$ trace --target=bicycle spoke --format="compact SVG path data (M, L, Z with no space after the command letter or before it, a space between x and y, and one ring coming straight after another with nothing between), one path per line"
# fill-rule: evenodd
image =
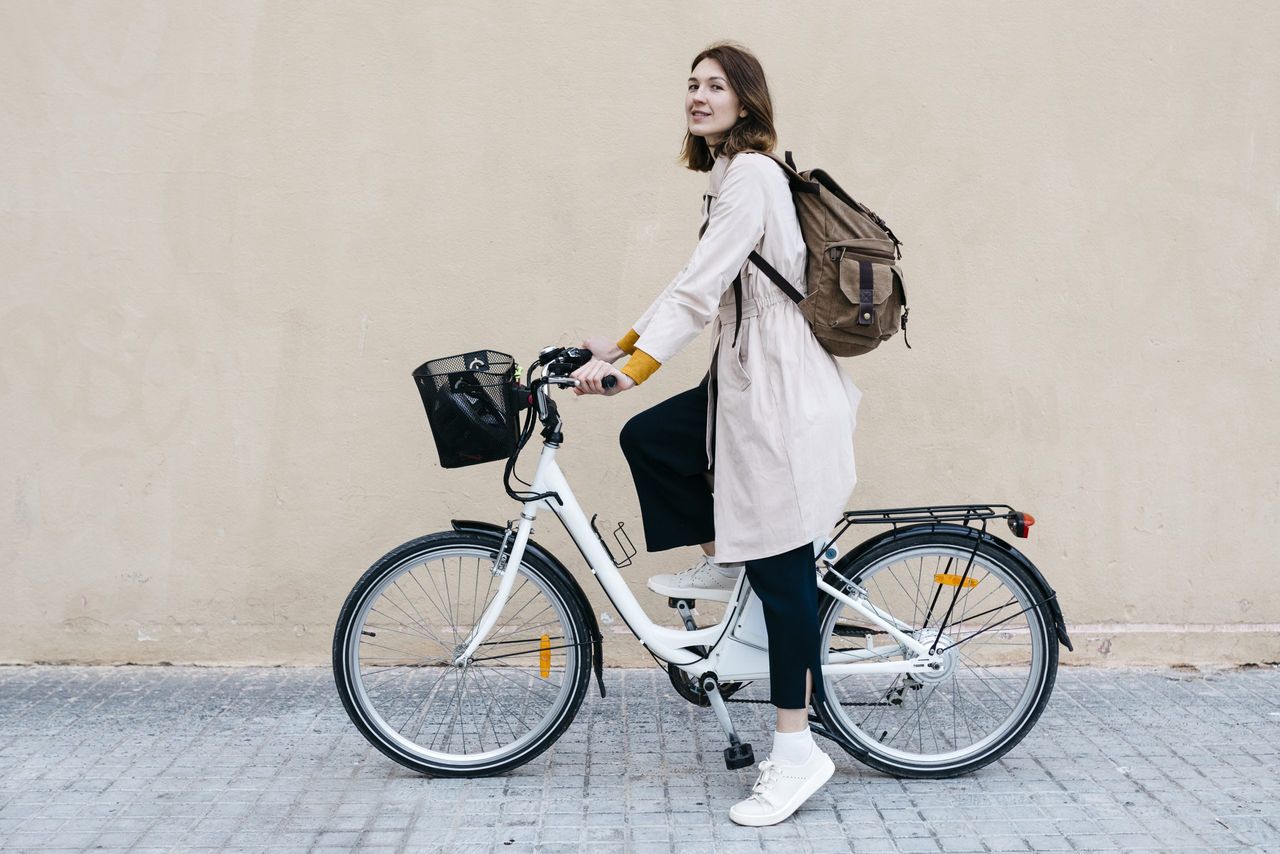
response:
M453 670L452 666L444 669L424 694L419 702L411 712L399 729L402 732L407 729L410 723L427 702L435 693L443 679Z
M425 628L427 625L426 620L412 600L400 587L398 581L393 586L401 595L413 610L417 623ZM405 612L407 617L407 612Z
M428 600L445 621L446 625L450 625L454 622L449 616L444 613L436 599L429 594L411 569L407 573L410 577L418 586ZM433 582L433 587L439 596L438 589ZM428 572L428 581L432 580L432 576Z
M434 639L435 635L430 631L430 627L424 622L417 620L411 615L397 602L388 595L386 599L388 603L402 612L409 621L408 625L415 625L423 629L423 631ZM389 619L394 619L389 615L375 609L375 612ZM402 621L400 625L406 625Z
M485 688L484 680L477 680L478 691L484 692L488 690L489 704L486 710L485 718L489 723L494 736L495 745L501 745L502 741L498 731L492 711L496 707L499 712L499 719L505 722L513 742L519 739L510 722L507 710L503 705L498 694L490 689ZM477 728L482 730L483 720Z
M471 624L473 626L477 625L478 621L477 607L478 591L478 585L480 578L480 573L481 567L479 558L477 558L477 566L474 579L472 603L473 609Z

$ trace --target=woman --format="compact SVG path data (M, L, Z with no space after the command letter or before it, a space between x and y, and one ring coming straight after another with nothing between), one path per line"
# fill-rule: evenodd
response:
M815 744L807 724L811 691L822 692L813 542L826 537L846 506L855 482L852 436L860 392L816 339L796 305L747 259L753 249L804 293L806 252L785 172L766 153L777 145L770 98L761 64L744 48L723 42L701 52L694 60L685 100L687 131L681 159L689 169L711 173L698 243L688 263L619 342L595 335L582 343L597 357L576 371L577 394L618 394L643 382L713 323L712 366L700 385L634 416L619 437L635 480L649 552L700 543L705 556L683 573L651 577L649 587L668 596L726 601L744 564L749 582L762 601L769 638L771 702L778 708L774 744L749 797L730 809L736 823L759 826L783 821L832 776L834 764ZM741 323L736 321L734 280L741 282ZM618 383L606 391L601 382L612 374ZM629 354L621 370L612 364Z

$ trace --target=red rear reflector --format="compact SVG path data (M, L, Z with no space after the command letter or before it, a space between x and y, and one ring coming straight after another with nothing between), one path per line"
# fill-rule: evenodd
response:
M1023 538L1028 537L1030 529L1035 523L1035 517L1028 513L1015 511L1008 517L1008 523L1010 528L1016 537Z

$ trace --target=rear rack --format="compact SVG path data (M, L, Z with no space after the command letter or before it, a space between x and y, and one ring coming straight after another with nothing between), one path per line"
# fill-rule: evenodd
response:
M988 520L1005 519L1015 536L1026 538L1035 519L1030 514L1019 511L1006 504L958 504L858 510L845 511L842 516L842 523L837 533L829 539L824 551L837 541L850 526L857 524L882 524L892 526L895 530L901 525L929 523L956 523L968 526L976 522L981 530L985 532Z
M843 517L849 524L905 524L935 522L958 522L963 524L982 519L1008 518L1019 512L1007 504L962 504L844 511Z

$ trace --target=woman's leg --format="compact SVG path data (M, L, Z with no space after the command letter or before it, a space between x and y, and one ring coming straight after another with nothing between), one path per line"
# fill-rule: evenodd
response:
M707 389L705 378L703 383L635 415L624 426L620 434L620 444L632 472L641 511L647 551L653 552L689 545L702 545L705 552L712 555L714 546L713 496L707 474L706 444L707 408ZM713 550L706 550L709 540Z
M762 603L769 642L770 676L770 700L779 709L778 732L795 732L807 728L809 698L814 689L822 698L821 661L817 607L816 564L812 543L807 543L785 553L745 562L749 582Z
M776 732L783 733L802 732L808 728L808 707L812 692L812 674L806 669L805 678L805 707L793 709L776 708Z
M771 702L777 707L778 721L769 760L761 765L761 771L749 797L730 808L731 821L750 826L773 825L787 818L834 774L834 763L814 742L807 725L807 711L810 688L822 693L821 666L817 613L816 563L811 542L785 553L745 563L749 581L762 602L769 641Z

